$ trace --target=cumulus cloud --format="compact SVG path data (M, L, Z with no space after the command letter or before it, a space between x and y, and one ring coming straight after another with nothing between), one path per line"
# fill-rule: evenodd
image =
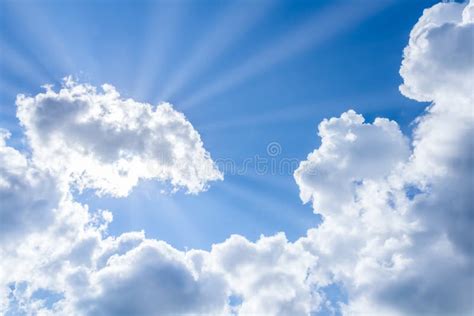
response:
M474 35L474 25L473 2L463 3L451 2L447 3L440 3L426 10L411 31L408 45L404 50L404 57L400 72L405 82L399 87L403 94L418 101L433 101L450 104L446 109L463 106L465 110L469 109L463 100L473 97L474 75L474 49L472 43L472 39Z
M164 103L155 107L149 104L122 98L112 85L102 85L101 92L91 85L75 83L71 78L66 78L62 88L55 93L48 85L45 92L32 97L19 95L16 102L18 108L17 115L25 129L32 150L35 163L44 169L52 170L59 174L67 174L78 189L89 188L95 189L100 194L106 193L116 196L126 196L140 179L156 179L170 182L175 188L184 187L188 192L195 193L206 189L207 182L223 178L204 148L199 134L181 113L177 112L170 104Z
M308 277L315 262L315 257L305 250L297 243L289 243L284 234L267 237L262 236L258 241L254 243L241 236L234 235L224 242L213 246L209 259L211 267L225 275L233 294L243 300L237 307L238 313L242 315L307 315L312 311L317 310L322 300L318 292L312 289L313 283Z
M15 149L6 145L6 142L10 135L8 131L0 129L0 198L1 202L0 215L0 243L5 243L12 242L17 238L32 231L42 230L54 221L54 217L55 209L61 197L61 193L58 188L58 182L50 174L39 172L24 155Z
M319 135L321 139L321 146L309 155L307 160L303 162L295 173L295 179L301 191L301 197L304 202L313 201L314 207L319 213L334 212L347 202L351 200L355 191L364 179L376 180L387 176L395 168L403 163L409 156L408 140L403 136L396 122L378 118L371 124L364 123L364 118L360 115L351 110L342 114L340 118L333 118L323 121L319 126Z
M0 312L22 314L126 315L211 314L307 315L338 310L345 315L470 315L473 311L474 274L473 237L471 229L474 224L473 140L472 49L474 3L442 3L426 10L411 32L400 72L404 81L400 89L408 97L432 103L416 122L411 144L395 122L382 118L366 123L362 115L349 111L320 123L321 146L312 152L295 173L303 202L313 202L315 212L324 215L322 223L294 242L289 242L283 233L250 241L236 234L207 250L180 251L162 241L146 238L144 232L130 232L117 236L107 236L107 224L113 219L109 211L91 209L72 200L71 188L91 188L113 195L125 196L140 179L157 178L194 193L204 189L208 181L220 178L197 133L182 115L167 105L153 106L121 98L112 86L104 86L99 93L93 86L67 81L58 93L50 89L33 97L18 96L18 114L32 149L32 159L6 145L7 131L0 132L0 195L2 199L0 241ZM341 287L348 300L333 300L327 292L331 286ZM47 303L39 293L46 290L55 301ZM15 249L8 246L16 241Z
M195 314L224 314L227 304L226 282L220 274L202 271L198 274L194 269L191 261L187 259L185 254L160 241L152 240L142 240L141 244L121 255L116 253L108 259L104 267L86 276L85 281L79 286L85 290L73 299L73 310L79 314L96 315L158 315ZM76 292L78 285L74 284Z
M391 145L382 150L392 150L393 161L382 155L367 155L364 162L346 164L358 151L346 142L325 141L326 134L320 132L323 139L322 144L295 173L304 200L313 199L317 212L319 204L324 204L328 196L330 207L321 208L325 220L321 226L310 231L307 238L301 240L310 252L318 256L322 275L343 283L348 292L349 300L342 308L343 314L424 315L470 315L474 309L471 296L474 291L473 238L470 228L474 223L472 170L474 166L472 141L474 122L472 109L473 99L473 46L474 25L472 19L473 1L469 3L442 3L424 11L423 15L412 30L400 72L404 80L401 90L405 95L416 100L433 102L424 115L418 118L413 137L412 151L408 158L406 145L398 146ZM328 142L332 152L344 152L344 155L334 155L328 164L322 157ZM327 191L324 184L333 176L339 181ZM391 139L377 131L387 145ZM382 148L378 143L374 141L374 148ZM345 173L341 173L340 165L344 165ZM371 174L380 167L378 174ZM346 188L352 188L349 196Z

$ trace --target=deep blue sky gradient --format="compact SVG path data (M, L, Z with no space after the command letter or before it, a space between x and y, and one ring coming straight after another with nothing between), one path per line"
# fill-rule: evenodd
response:
M45 82L58 84L63 76L70 75L95 85L110 83L124 96L156 104L160 101L168 101L185 114L201 135L206 148L214 159L231 159L240 167L244 160L256 156L269 158L265 149L270 142L279 142L282 151L275 161L285 158L301 161L318 146L317 125L324 118L336 116L351 108L364 115L369 122L378 116L397 120L405 132L410 133L410 123L426 106L406 99L397 91L401 80L398 71L409 32L425 8L436 1L258 1L41 1L3 1L0 5L0 124L14 134L9 144L27 151L15 114L14 98L18 93L37 94ZM111 234L144 229L148 237L160 238L179 248L210 248L211 244L222 241L232 234L241 234L252 240L281 231L285 232L290 240L295 240L320 221L309 205L302 205L291 173L258 175L251 167L244 175L226 174L224 182L212 183L208 191L195 196L179 193L162 195L160 191L167 186L151 181L141 183L128 198L97 197L90 191L76 197L93 208L106 208L113 211L114 221L109 229Z

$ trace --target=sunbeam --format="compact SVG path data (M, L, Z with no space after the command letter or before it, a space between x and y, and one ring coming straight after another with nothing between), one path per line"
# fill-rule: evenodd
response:
M240 2L233 3L229 5L223 11L225 12L219 12L217 20L207 24L209 29L197 41L197 46L191 49L188 56L181 65L178 66L164 86L163 90L159 92L157 100L163 100L167 101L172 100L175 94L192 79L198 77L200 73L205 67L209 67L224 51L236 46L237 41L256 25L271 8L272 2L266 1L262 1L257 4L253 4L250 8L247 6L242 7Z
M374 1L370 2L366 2L362 5L358 3L345 2L341 5L329 5L311 16L294 28L274 41L265 45L263 50L257 53L235 68L228 71L214 81L201 88L197 92L186 98L181 103L182 108L189 108L198 104L203 101L232 87L276 64L296 55L307 49L315 46L336 36L342 32L349 29L387 6L391 1Z
M24 86L26 84L32 87L37 87L48 82L55 82L54 76L40 64L34 62L25 52L21 53L19 49L15 49L6 42L2 37L0 40L0 48L1 61L0 67L2 68L2 72L18 79ZM11 93L19 93L18 89L13 89L8 92ZM5 79L8 76L4 76L3 84L6 84ZM10 87L15 85L11 82L10 83ZM14 79L12 78L8 80Z
M308 223L303 216L295 216L294 209L298 204L289 203L282 197L275 194L275 189L268 185L268 181L272 181L273 176L251 176L243 175L241 176L235 176L231 179L227 178L226 185L218 185L214 188L223 194L230 196L230 200L237 200L242 204L251 206L253 214L249 214L250 210L243 210L242 216L254 217L269 224L279 222L283 222L298 231L303 231L308 228ZM268 195L262 194L266 189ZM308 215L311 211L308 208ZM271 232L273 233L278 232L279 230ZM264 177L270 177L267 179Z
M0 0L0 315L165 315L266 315L270 316L429 315L471 315L474 310L473 240L474 170L473 60L474 0L51 0Z
M177 3L156 1L151 3L146 19L146 25L144 32L143 54L140 59L133 88L133 95L153 101L155 103L162 100L154 99L156 91L164 85L167 80L165 70L166 63L171 53L171 46L183 29L183 21L187 10Z
M297 106L293 105L291 106L284 107L271 112L257 113L247 116L235 118L231 118L221 121L205 123L199 126L200 131L221 131L227 129L238 129L250 126L264 127L269 124L311 119L311 117L318 113L318 105L309 105Z
M30 2L21 2L17 5L7 6L8 10L11 10L10 15L17 21L21 21L21 23L17 23L17 27L14 31L17 39L23 48L30 47L34 44L37 49L31 52L44 68L58 77L58 74L64 76L70 73L75 69L71 56L64 45L64 38L61 38L57 28L53 27L44 10L38 3ZM44 40L45 36L48 40Z

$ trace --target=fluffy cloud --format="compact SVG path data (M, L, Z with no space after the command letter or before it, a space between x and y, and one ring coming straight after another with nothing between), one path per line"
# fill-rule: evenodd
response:
M338 309L345 315L470 315L474 309L471 295L474 291L474 248L471 229L474 224L473 131L474 123L472 85L473 76L472 43L474 4L442 3L426 10L411 32L400 72L403 78L402 93L415 100L433 102L422 116L417 119L411 146L394 121L378 118L369 124L353 110L319 124L321 146L311 153L294 174L303 202L313 202L315 212L324 215L322 223L294 242L289 242L282 233L252 242L235 234L222 243L213 245L211 251L195 250L182 252L163 242L146 238L144 232L129 232L116 237L107 235L107 224L113 219L108 211L95 211L74 201L70 191L73 187L97 189L99 193L126 195L140 178L157 178L198 193L207 183L220 177L192 126L167 104L156 107L121 98L111 86L104 86L101 93L91 86L67 81L58 93L50 89L34 97L19 96L18 113L33 151L31 159L6 144L7 132L1 131L0 143L0 195L2 199L0 241L0 312L19 314L65 314L88 315L143 314L221 314L306 315ZM347 301L331 299L327 291L332 286L341 287L347 295ZM42 290L56 299L48 303L40 294Z
M356 189L360 185L362 180L367 179L377 180L387 176L393 169L405 162L409 155L408 141L402 134L396 122L385 119L377 118L373 124L366 124L362 116L351 110L342 114L340 118L333 118L323 121L319 126L319 135L321 139L321 146L308 156L307 161L302 162L295 174L295 179L301 190L301 197L304 202L312 200L316 211L323 214L333 213L345 203L350 202Z
M405 51L405 57L401 72L405 81L401 88L406 95L417 100L427 99L433 102L426 115L420 118L414 137L415 146L412 158L406 170L423 189L429 189L429 199L417 201L416 209L432 227L445 226L447 235L453 243L471 257L474 250L474 242L468 228L474 224L474 216L472 209L474 202L472 191L474 180L471 176L474 163L473 149L474 123L474 113L472 109L474 98L472 90L474 86L474 48L471 41L474 36L474 0L466 4L454 3L443 3L426 10L412 32L409 46ZM428 86L422 83L431 73L418 74L418 68L420 63L431 64L433 68L438 70L439 81L435 80ZM427 52L413 54L421 40L434 51L431 55ZM424 95L412 94L405 91L415 90Z
M209 258L211 268L220 272L225 275L232 290L232 293L242 300L236 309L240 315L307 315L312 311L317 310L322 300L318 292L312 290L313 283L308 277L315 262L315 258L298 244L288 242L284 234L278 234L274 236L268 237L262 236L257 242L253 243L241 236L233 235L223 243L214 245Z
M79 189L88 188L96 189L99 194L106 193L117 196L126 196L140 179L156 179L169 182L175 187L185 187L190 193L196 193L205 189L209 181L222 179L222 175L216 168L208 153L204 148L199 135L182 114L174 110L170 104L163 103L155 107L149 104L137 102L131 99L122 99L113 86L103 84L101 92L89 84L78 84L70 78L66 78L62 88L57 92L46 86L46 92L32 97L19 95L16 102L18 107L17 114L26 131L35 162L41 168L68 175L70 179Z
M13 148L6 145L6 141L10 135L8 131L0 129L0 198L1 202L0 215L0 245L12 242L19 237L32 231L42 230L54 221L54 217L55 209L61 197L61 193L58 188L58 184L55 178L46 173L39 172L24 155Z
M438 4L426 10L410 33L409 45L404 49L404 57L401 68L400 73L404 80L404 84L399 88L404 95L419 101L435 101L441 103L445 102L449 104L448 108L455 108L462 106L467 110L466 104L462 100L472 96L472 89L474 85L474 69L472 40L474 32L474 24L473 3L459 3L452 2ZM462 103L457 105L459 97Z
M390 155L367 155L362 163L352 159L359 151L347 140L349 129L333 129L333 133L325 133L325 121L321 127L322 144L295 173L304 200L312 199L317 211L321 210L326 220L321 226L310 231L307 238L300 241L319 259L320 275L343 283L349 294L349 302L343 306L343 314L424 315L467 315L473 312L472 294L474 290L473 238L470 228L474 223L472 170L474 166L472 139L474 135L473 98L472 91L474 75L472 39L474 35L474 26L472 18L473 3L443 3L426 10L411 32L409 44L405 50L401 71L404 82L400 89L407 96L419 101L433 101L426 113L418 119L413 138L413 150L408 158L406 145L390 145L391 138L377 130L375 134L381 136L382 142L372 142L366 152L374 150L390 151ZM348 118L346 113L339 119L331 119L335 124ZM393 126L394 135L399 134L398 127ZM326 152L345 153L328 156ZM361 137L351 137L363 143Z
M201 314L224 314L235 313L243 315L263 314L267 315L306 315L318 309L323 299L313 286L316 284L308 277L316 259L298 243L289 243L283 234L267 237L262 237L254 243L241 236L232 236L223 243L214 245L211 251L193 250L186 252L179 251L164 242L145 238L144 234L135 232L103 239L96 244L91 264L69 270L65 279L64 292L65 298L54 307L54 311L85 315L104 315L129 314L136 315Z
M143 239L140 244L123 254L115 254L108 259L105 266L89 274L84 274L83 282L72 284L76 295L72 297L73 310L77 313L91 315L155 315L198 314L224 314L227 304L226 282L220 274L202 271L198 274L185 254L160 241Z

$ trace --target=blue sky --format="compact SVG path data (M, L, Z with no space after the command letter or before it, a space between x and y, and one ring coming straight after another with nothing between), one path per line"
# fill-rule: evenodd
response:
M474 2L419 0L238 1L27 0L0 0L0 259L0 315L178 315L182 314L241 315L471 315L474 308L473 176Z
M9 143L22 149L22 135L15 116L15 96L19 93L34 95L44 83L58 83L65 75L72 75L83 81L98 85L106 82L114 85L123 96L152 103L167 101L184 113L201 135L206 148L214 159L232 159L240 167L246 158L267 157L266 148L270 142L281 144L281 154L273 159L290 158L300 161L319 144L316 126L324 118L336 116L351 107L370 121L379 116L395 119L406 132L410 130L410 123L426 106L403 97L398 90L401 79L398 72L403 50L411 28L424 9L436 1L250 1L229 2L225 1L81 1L1 1L0 25L2 54L0 68L0 124L10 129L13 135ZM91 192L86 192L77 198L93 207L113 210L114 220L109 229L112 234L144 229L148 237L160 238L181 249L188 247L208 249L212 243L220 242L236 232L254 241L261 234L270 235L283 230L292 241L319 222L311 207L301 203L292 173L259 175L251 168L243 175L225 174L225 181L212 183L209 190L196 196L182 193L161 195L162 185L154 181L141 183L128 198L97 197Z

